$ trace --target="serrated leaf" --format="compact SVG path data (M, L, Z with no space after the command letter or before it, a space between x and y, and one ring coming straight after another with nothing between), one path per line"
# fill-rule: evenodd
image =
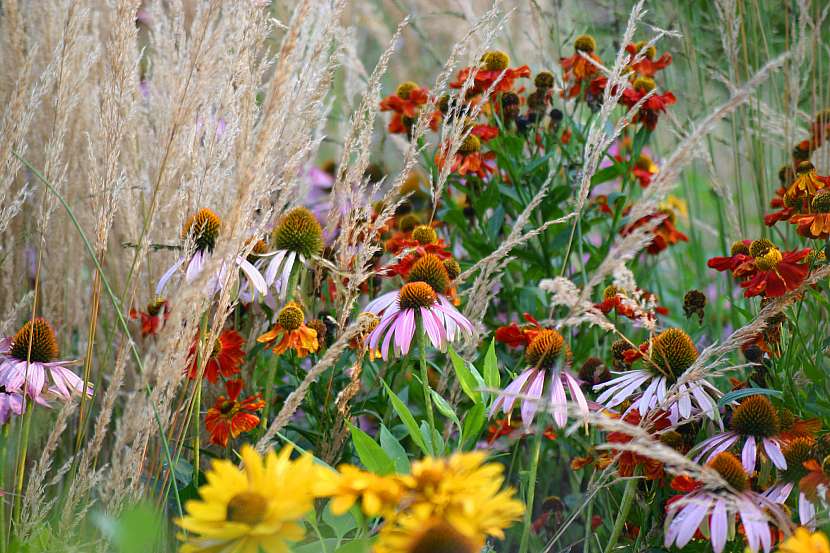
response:
M367 434L354 425L351 425L351 434L353 442L359 458L366 468L370 471L380 475L386 475L394 472L395 468L392 458Z
M464 392L474 403L478 404L482 402L482 398L479 389L484 387L484 381L474 368L464 360L449 346L448 352L461 388Z
M380 436L380 442L381 446L384 450L393 460L396 472L401 473L408 473L410 470L410 463L406 451L394 435L381 423Z
M778 398L784 397L781 391L764 388L746 388L744 389L735 390L724 395L718 402L718 406L722 407L731 402L753 395L766 395Z
M432 453L427 447L425 442L419 430L419 427L414 417L409 409L406 405L384 381L382 381L394 409L408 430L410 435L417 446L421 449L424 454L429 455Z

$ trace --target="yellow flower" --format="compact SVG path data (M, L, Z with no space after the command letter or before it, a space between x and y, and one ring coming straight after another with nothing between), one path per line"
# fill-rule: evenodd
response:
M660 205L661 209L669 210L670 211L683 219L688 219L688 209L686 201L684 199L671 195L669 195L664 202Z
M409 490L403 502L406 508L395 516L388 518L375 547L375 553L409 552L441 550L425 548L432 544L454 539L457 547L448 551L479 551L488 536L502 539L506 528L523 515L524 505L514 498L515 491L511 488L501 489L504 481L502 464L484 463L486 456L483 452L457 453L447 459L428 458L413 463L410 475L401 477L401 481Z
M819 531L812 533L805 528L800 527L796 529L795 533L781 544L778 550L779 553L830 553L830 543L826 535Z
M338 472L327 472L321 475L315 490L319 496L332 498L329 507L334 515L338 516L348 511L360 498L362 511L371 518L394 510L402 498L404 490L397 476L380 476L349 465L338 466Z
M314 486L323 470L314 464L310 454L306 454L296 460L290 460L291 447L285 447L279 455L270 451L263 459L252 446L245 445L241 452L244 467L239 469L229 460L216 460L206 475L207 483L199 489L201 500L190 500L185 505L187 515L173 522L193 535L180 548L181 553L282 553L290 551L289 543L301 540L306 534L302 518L313 508Z

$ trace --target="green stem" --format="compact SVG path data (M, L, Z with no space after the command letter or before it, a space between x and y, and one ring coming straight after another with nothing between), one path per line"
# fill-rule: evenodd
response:
M430 449L434 455L437 453L435 449L435 421L428 377L428 367L426 359L426 337L420 315L416 315L416 331L419 347L420 372L428 421L430 430Z
M636 478L637 473L635 471L635 477L630 478L626 483L618 515L615 521L612 533L603 553L610 553L616 545L630 511L639 478Z
M538 428L534 438L529 477L527 485L525 518L523 530L520 544L519 553L526 553L529 545L530 532L532 524L533 507L535 496L536 481L541 450L542 438L543 432Z
M24 415L22 441L21 449L18 456L17 479L15 491L14 509L13 516L14 525L17 526L21 515L23 491L23 486L25 478L25 469L33 411L33 403L29 401Z

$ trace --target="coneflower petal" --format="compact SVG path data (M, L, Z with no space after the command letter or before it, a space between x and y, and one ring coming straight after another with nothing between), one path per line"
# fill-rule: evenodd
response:
M746 471L750 474L754 472L756 461L756 452L757 448L754 436L747 436L742 451L742 463Z
M767 455L776 467L782 470L787 470L787 463L779 445L776 441L764 437L763 442L764 449Z
M542 394L545 374L544 371L538 371L525 392L526 397L522 399L521 411L522 421L525 426L531 425L539 406L538 404Z
M164 289L169 281L173 276L179 269L185 261L185 257L180 257L162 276L158 282L155 291L156 296L161 296Z
M567 422L567 401L563 384L561 379L558 374L554 374L551 385L551 403L554 420L557 426L561 428L564 427Z
M713 510L710 521L710 529L711 541L713 549L716 553L721 553L724 549L727 537L728 523L725 501L722 499L718 499Z

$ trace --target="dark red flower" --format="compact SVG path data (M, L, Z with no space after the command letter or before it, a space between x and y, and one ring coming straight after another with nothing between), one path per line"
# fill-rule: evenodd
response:
M616 459L619 475L623 477L633 477L636 467L642 467L645 478L649 480L659 480L664 476L663 463L659 461L640 454L625 450L621 451L611 450L614 455L619 454ZM672 425L665 412L661 412L648 426L645 430L651 434L657 435L664 430ZM607 438L608 443L618 443L622 444L631 441L632 437L624 432L610 432ZM632 425L639 426L642 420L638 409L631 409L623 418L624 422Z
M657 72L666 68L672 61L671 53L665 52L659 58L655 60L656 50L654 46L650 46L644 53L644 58L638 62L629 65L634 72L643 77L653 77ZM626 51L630 54L632 58L644 47L645 43L641 42L636 44L627 44Z
M514 322L506 326L499 327L495 332L495 340L512 348L525 347L529 344L542 328L538 321L528 313L524 313L523 318L530 324L522 325L521 327Z
M670 91L663 93L656 93L652 95L640 106L638 111L633 118L633 123L641 122L648 130L654 130L657 124L658 120L660 114L665 112L667 107L676 103L676 98ZM632 86L624 90L620 99L620 103L631 109L647 95L656 86L653 80L647 77L639 77L634 82Z
M260 417L255 413L265 407L265 403L259 393L248 397L241 401L237 400L245 383L240 379L226 381L225 385L227 396L220 396L205 415L205 426L210 436L210 443L223 447L227 446L229 437L236 438L243 433L253 430L260 423Z
M165 298L158 298L147 305L146 312L137 310L133 308L129 313L130 318L134 320L140 318L141 322L141 330L142 336L154 335L158 333L164 325L164 322L168 320L170 316L170 304Z
M580 95L584 84L591 83L599 72L598 64L602 65L600 58L595 54L596 44L594 38L589 35L581 35L574 40L574 54L567 58L560 58L560 64L563 70L563 82L571 85L561 92L563 98L574 98ZM596 88L600 90L604 87L607 80L597 83Z
M380 105L380 111L392 111L394 112L388 126L388 132L395 134L404 134L408 133L414 120L418 117L419 106L428 103L429 93L428 89L420 88L415 82L407 81L398 86L396 93L381 100Z
M492 88L496 82L493 94L507 92L512 90L516 79L530 77L531 73L529 66L525 65L514 68L509 67L510 59L506 53L499 51L488 51L482 57L480 67L465 67L460 70L456 79L449 86L456 89L461 89L472 71L473 73L473 84L470 91L474 94L480 94Z
M784 202L784 197L787 190L784 186L777 188L775 196L770 202L770 207L779 209L777 211L764 215L764 223L768 226L774 226L778 221L787 220L792 216L795 211L795 209L791 207L787 207Z
M232 329L228 329L223 331L215 341L212 349L207 352L208 357L204 371L204 377L213 384L217 381L219 374L226 378L238 373L245 356L244 348L244 340L239 333ZM196 378L199 369L197 350L199 340L197 335L189 354L191 361L188 371L188 377L192 379Z
M778 297L799 287L809 272L809 265L805 263L798 263L808 256L810 252L809 248L782 253L777 248L773 247L763 254L754 258L755 272L747 276L745 281L741 282L740 286L746 289L744 293L745 297L760 295L767 297Z

